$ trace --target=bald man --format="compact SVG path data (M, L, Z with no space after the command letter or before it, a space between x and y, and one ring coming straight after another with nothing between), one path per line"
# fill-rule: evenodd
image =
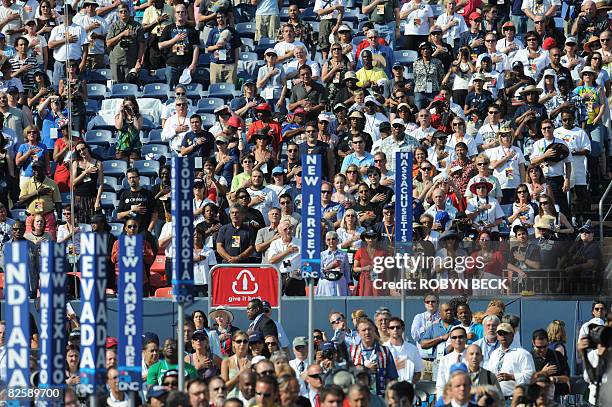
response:
M477 344L468 345L464 355L465 361L467 362L468 372L473 386L491 385L497 387L501 394L501 388L495 375L491 372L481 367L483 360L482 350Z

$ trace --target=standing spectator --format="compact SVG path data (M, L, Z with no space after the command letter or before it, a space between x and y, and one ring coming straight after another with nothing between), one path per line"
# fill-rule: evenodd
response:
M394 359L399 376L399 381L407 381L414 384L420 380L423 369L423 362L415 345L404 339L404 332L405 326L404 321L397 317L391 317L388 323L388 331L390 334L390 339L383 344L389 348Z
M254 250L255 234L252 228L247 224L243 223L245 212L244 208L235 204L229 210L230 223L222 226L219 231L216 244L216 250L219 255L224 261L232 264L239 263L248 263L252 253Z
M34 85L34 74L38 67L38 62L34 56L29 51L29 41L24 37L17 37L14 42L16 51L17 51L14 57L9 60L12 67L12 76L21 80L24 90L26 93L32 89Z
M427 356L426 360L432 363L432 378L437 378L439 362L445 354L446 346L446 342L450 335L450 331L452 327L459 324L454 315L453 310L451 305L447 303L440 304L440 314L441 318L433 323L421 334L414 339L420 343L422 351L421 353L425 352ZM427 372L427 365L424 370Z
M37 127L31 126L27 126L24 131L25 136L27 139L27 143L20 145L15 160L16 166L21 168L20 179L20 187L31 178L33 177L33 168L34 164L39 164L44 168L45 172L49 166L49 155L48 157L46 146L40 142L40 133Z
M136 169L132 168L127 170L126 175L130 188L122 193L119 198L119 204L117 210L117 220L136 218L143 226L139 229L143 231L147 230L150 232L154 230L157 220L158 214L155 210L155 204L153 195L149 190L145 189L140 186L140 174Z
M428 42L424 42L418 45L418 50L420 57L414 64L415 102L416 106L420 109L427 108L429 104L433 100L434 96L438 94L444 74L442 62L436 58L432 58L432 45Z
M301 275L300 260L300 240L294 237L294 228L290 220L286 219L282 219L279 224L278 231L280 238L272 242L267 252L267 256L270 263L276 266L282 274L283 286L282 290L285 295L290 296L306 296L305 288L306 284Z
M247 333L252 336L254 335L260 338L263 346L263 337L270 336L278 337L278 332L276 323L264 314L264 307L260 298L256 298L249 301L246 311L247 318L251 321L247 330ZM254 342L251 337L249 337L249 342Z
M144 32L149 34L145 42L145 59L143 64L146 69L159 69L165 67L163 55L158 46L159 38L164 28L168 25L174 23L174 11L173 7L162 0L156 0L145 3L149 5L144 12L141 23L143 27ZM202 4L206 3L202 0Z
M559 398L561 396L569 394L569 379L570 369L566 357L556 350L550 349L548 335L544 329L536 329L532 335L532 339L533 349L531 353L536 371L544 371L549 377L554 384L555 392L555 397Z
M319 45L318 49L322 52L322 57L324 61L327 60L330 46L330 42L329 38L331 34L335 35L337 33L342 21L344 13L344 6L340 0L333 0L329 1L317 0L315 2L313 11L320 17L319 34Z
M84 0L83 5L84 13L80 13L74 18L74 22L82 27L88 35L90 45L88 52L88 69L97 69L105 67L105 42L108 29L108 25L105 19L101 17L96 13L99 3L93 0Z
M125 4L128 8L128 12L130 16L134 16L133 5L132 1L128 3L120 0L100 0L99 4L101 7L97 10L97 14L103 18L109 26L115 22L120 18L121 11L120 6Z
M496 330L497 337L500 342L500 347L491 353L489 360L485 366L486 369L496 374L496 378L500 384L503 393L505 397L511 396L514 388L516 385L529 383L532 375L535 371L534 362L531 354L521 347L515 347L511 345L514 338L514 330L510 324L506 323L501 323Z
M325 87L318 83L313 81L312 76L312 69L309 65L305 65L299 68L299 75L303 82L293 87L288 109L292 111L301 106L307 113L307 119L314 120L320 112L324 110L327 102L327 93Z
M169 25L164 28L160 36L158 45L160 50L165 54L166 62L166 72L167 84L172 88L179 83L179 79L186 68L192 76L194 74L199 57L199 37L197 33L191 26L187 25L187 8L183 3L174 5L175 15L175 23Z
M152 247L148 240L143 237L143 253L140 254L143 261L143 292L145 296L149 296L151 278L150 277L150 268L154 261L155 255ZM141 230L145 230L144 228L140 229L140 224L138 219L131 217L125 223L123 229L123 234L126 236L136 236ZM111 261L115 266L115 274L119 276L119 238L114 242L112 250Z
M25 139L26 135L23 130L30 124L26 116L21 109L14 108L9 105L8 96L6 92L0 91L0 112L2 115L3 121L2 130L5 137L9 136L13 136L13 142L11 143L15 152L16 152L19 146L27 142ZM10 67L7 60L6 64Z
M383 275L378 274L373 271L374 267L374 259L378 257L383 257L386 252L377 248L377 241L380 239L377 233L370 229L365 231L360 235L364 243L354 256L354 262L353 271L359 275L357 287L355 289L355 295L362 296L381 296L388 295L387 289L377 289L374 284L374 280L382 279Z
M403 4L400 13L400 19L406 19L405 31L404 34L407 38L407 42L406 45L407 49L417 51L418 45L427 40L431 25L433 25L433 12L430 5L422 2L422 0L412 0Z
M27 206L28 217L26 219L26 232L32 231L33 216L38 214L43 215L45 222L45 231L49 233L55 241L56 229L56 219L61 219L61 198L57 184L45 175L46 172L42 162L37 162L32 165L33 176L25 181L21 187L21 193L19 197L19 204ZM54 214L54 209L57 214L57 218Z
M246 189L251 197L251 202L250 206L263 214L268 212L271 207L279 207L278 197L274 191L264 185L264 176L262 171L258 169L254 169L251 173L251 179L250 186Z
M139 70L141 67L145 43L142 26L131 17L127 3L120 3L118 7L118 12L119 18L108 27L108 31L106 35L106 45L110 50L109 54L112 79L116 82L121 83L126 82L126 78L129 72L133 69Z
M61 78L59 82L59 95L67 101L70 100L72 104L72 129L80 134L83 134L86 128L86 118L87 84L85 80L79 77L79 73L84 71L79 69L78 61L71 60L67 63L68 67L67 78Z
M254 40L257 41L264 37L270 38L274 38L280 26L280 12L279 5L277 0L254 0L250 3L257 6L255 14L255 35Z
M556 14L557 10L561 5L561 1L557 0L543 0L539 1L533 0L523 0L521 11L528 17L527 24L527 30L530 31L534 29L537 20L536 16L542 16L546 18L553 18ZM542 25L545 20L544 20L540 20Z
M39 262L40 257L36 250L36 246L30 241L25 238L26 226L23 221L17 220L12 226L12 236L10 240L5 243L5 245L10 243L23 241L27 242L27 246L29 262L29 280L30 288L29 299L37 299L37 292L39 284ZM4 365L2 370L5 374L6 370L4 369L5 363ZM1 264L2 268L4 268L4 264ZM2 343L4 347L4 337ZM2 324L1 330L4 326ZM4 352L6 356L5 350Z
M61 193L65 193L70 191L71 165L75 152L76 143L77 143L83 140L79 137L70 137L70 131L67 120L60 122L60 128L54 130L60 132L60 136L55 143L53 151L53 161L57 163L53 177L54 181L57 183Z
M285 70L281 65L277 63L278 57L277 52L272 48L268 48L265 52L264 56L266 64L259 68L257 78L257 88L262 98L264 98L269 105L276 106L278 111L284 111L285 107L285 100L287 89Z
M316 293L317 296L348 296L348 285L352 278L350 271L350 265L348 257L346 253L338 249L338 234L333 231L328 231L325 236L325 241L327 249L321 253L322 276L319 280Z
M482 360L483 365L486 365L489 359L492 352L498 348L500 344L497 338L496 330L500 322L499 318L495 315L487 315L482 322L484 333L483 338L477 340L473 343L481 348L483 361Z
M483 360L482 350L478 345L473 344L468 346L464 354L464 356L470 377L472 381L472 385L486 386L487 385L495 386L501 394L501 389L496 377L492 372L481 367Z
M66 77L65 65L67 61L80 60L79 69L82 73L86 68L87 58L89 46L89 42L86 31L80 26L73 23L73 19L75 12L70 4L65 7L66 13L64 16L64 24L54 27L51 32L48 42L48 48L54 50L54 56L53 83L54 87L59 88L60 79ZM68 35L68 45L66 45L66 32Z
M11 0L3 0L0 9L1 32L7 37L7 42L12 44L22 30L23 25L22 18L22 13L24 10L21 6L15 3Z
M76 220L80 223L90 223L91 218L95 212L101 210L101 198L104 176L101 162L92 157L90 148L83 140L75 144L76 158L72 165L73 183L75 196Z
M175 104L176 108L176 113L169 117L164 124L161 136L162 140L169 142L169 146L173 153L179 154L184 138L191 129L190 126L190 121L188 115L188 102L186 97L181 96L176 98Z
M301 46L304 47L303 43L295 40L295 33L293 25L289 24L285 24L282 28L281 32L282 34L282 41L277 42L274 46L274 50L278 56L278 63L284 63L285 68L288 62L294 58L294 49ZM319 37L319 38L321 42L321 37Z
M392 49L395 49L395 41L400 35L400 2L397 0L365 0L362 5L361 10L363 14L369 15L369 21L374 24L374 28Z
M198 159L203 160L212 156L214 149L215 139L209 131L202 129L202 121L201 116L197 114L192 114L190 118L191 131L186 134L183 140L181 148L181 155L194 157L196 160L196 167L198 167Z
M479 405L470 401L471 397L471 389L472 385L470 377L467 371L467 367L462 363L457 363L451 367L451 371L450 376L448 390L445 394L444 401L449 401L445 405L445 407L452 406L458 406L475 407Z
M206 49L208 53L212 53L210 67L210 83L224 82L227 83L237 83L237 71L238 57L242 42L234 27L228 26L230 17L228 13L218 12L216 18L217 26L210 31L206 44Z
M38 33L36 20L32 18L25 22L25 28L26 32L24 36L29 42L29 48L37 61L38 69L45 72L49 66L47 39L42 35ZM34 75L36 75L35 71Z
M458 363L466 363L465 355L466 356L467 333L466 328L456 325L451 327L448 333L450 342L451 351L442 357L438 367L436 383L436 390L438 398L442 398L445 385L448 381L452 366Z
M117 131L116 159L127 161L129 165L141 158L140 151L142 147L140 139L140 131L143 125L143 117L140 112L138 103L135 96L130 95L125 97L115 116L115 127Z

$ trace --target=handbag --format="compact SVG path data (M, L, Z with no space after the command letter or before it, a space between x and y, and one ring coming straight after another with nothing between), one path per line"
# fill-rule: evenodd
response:
M339 269L334 269L330 270L323 270L324 277L326 280L333 281L337 281L341 279L342 278L342 274Z

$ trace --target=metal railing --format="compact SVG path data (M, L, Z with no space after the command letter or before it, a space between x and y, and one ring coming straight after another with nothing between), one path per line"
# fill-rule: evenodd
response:
M604 222L605 220L612 210L612 204L604 216L603 214L604 206L604 202L606 198L610 192L612 188L612 180L607 187L604 193L600 199L598 207L599 213L599 232L600 242L604 243L603 242L604 238Z

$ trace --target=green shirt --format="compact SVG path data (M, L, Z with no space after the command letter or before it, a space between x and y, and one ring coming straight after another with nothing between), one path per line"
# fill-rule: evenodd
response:
M170 364L165 360L161 360L156 363L149 368L146 381L147 385L161 385L163 376L166 371L176 369L174 370L178 370L178 364ZM185 376L188 379L193 379L197 377L197 372L194 366L186 362L185 362L184 366Z
M125 37L110 50L109 58L111 64L126 65L132 67L135 65L138 55L139 45L145 42L142 26L138 23L131 19L126 23L118 19L110 25L106 38L106 40L110 40L118 35L129 27L135 31L134 35L130 37ZM129 44L129 47L122 47L120 43Z
M396 21L394 11L394 9L400 7L399 0L387 0L383 3L378 5L370 12L370 16L369 20L375 24L385 24ZM367 6L373 2L373 0L363 0L363 7ZM381 11L384 5L384 11L381 15L380 10Z

